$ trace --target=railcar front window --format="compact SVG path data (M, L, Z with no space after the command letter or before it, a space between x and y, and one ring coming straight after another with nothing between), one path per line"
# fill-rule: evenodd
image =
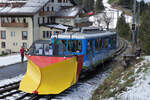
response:
M52 55L53 53L52 46L48 44L44 44L44 54L47 55Z
M44 47L43 49L43 44L35 44L34 54L39 55L43 55L43 51Z

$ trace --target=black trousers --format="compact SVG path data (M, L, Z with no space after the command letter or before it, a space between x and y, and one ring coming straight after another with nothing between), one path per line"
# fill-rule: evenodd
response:
M23 64L24 60L24 54L21 54L21 61Z

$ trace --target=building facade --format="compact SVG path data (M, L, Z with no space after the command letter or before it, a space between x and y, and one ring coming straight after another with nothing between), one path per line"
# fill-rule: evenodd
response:
M75 25L73 21L77 14L79 14L78 11L74 17L67 18L60 16L62 17L57 16L57 13L62 10L65 9L72 9L70 8L74 6L74 4L72 0L0 0L0 55L1 53L14 52L19 52L19 50L22 45L26 48L29 48L33 42L37 40L41 40L50 39L51 35L55 33L58 33L65 30L61 29L55 28L51 28L47 27L47 25L59 23L62 24L73 26Z

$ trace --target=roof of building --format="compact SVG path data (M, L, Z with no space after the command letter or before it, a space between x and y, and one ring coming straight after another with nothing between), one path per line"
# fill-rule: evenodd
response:
M79 14L79 13L81 10L82 9L78 6L73 6L75 7L72 7L68 9L63 9L58 11L54 16L59 17L74 17Z
M14 7L8 6L4 7L0 7L0 15L33 15L37 13L41 8L49 2L49 0L0 0L0 3L6 4L9 3L7 4L12 3L23 3L25 4L21 7ZM57 12L61 14L56 14L56 16L61 16L59 17L63 16L63 13L64 15L65 16L71 16L71 17L75 15L78 8L74 7L76 8L72 8L67 10L71 11L67 13L66 14L67 9L64 10L62 10L59 12ZM75 0L70 0L70 2L74 5L75 5L77 4L73 1ZM72 10L74 12L71 12ZM75 9L76 9L76 11L74 10ZM64 13L62 12L66 12Z
M12 1L8 0L0 0L0 3L6 3L15 2L20 3L21 2L25 2L25 4L21 7L14 7L16 8L10 7L0 7L0 15L9 15L7 14L11 15L9 14L14 15L32 15L38 12L43 6L49 2L49 0L10 0Z
M47 27L52 28L54 28L62 30L67 30L68 28L68 27L61 24L55 24L51 25L47 25Z

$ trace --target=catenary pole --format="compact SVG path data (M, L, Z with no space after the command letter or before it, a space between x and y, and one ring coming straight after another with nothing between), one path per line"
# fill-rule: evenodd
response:
M132 47L133 49L135 44L135 40L136 28L136 0L134 0L133 5L133 14L132 18L133 16L132 21L133 19L132 26Z

